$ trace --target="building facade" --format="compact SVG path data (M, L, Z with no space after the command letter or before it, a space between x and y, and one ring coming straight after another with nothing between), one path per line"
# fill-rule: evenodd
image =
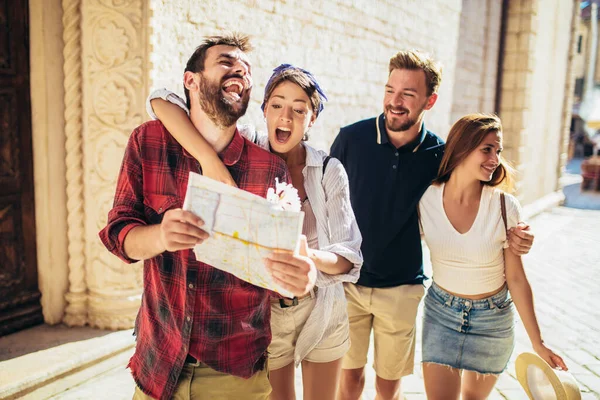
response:
M14 330L43 321L50 324L86 325L111 329L130 328L134 322L142 292L141 263L127 266L106 251L96 235L106 222L126 141L133 128L147 119L144 100L153 88L167 87L180 93L184 64L204 36L232 29L252 35L255 51L251 54L255 86L245 122L264 128L260 107L264 86L273 68L284 61L310 69L326 87L330 102L312 130L311 143L327 150L341 126L381 113L389 57L402 48L418 48L427 51L443 64L443 78L436 106L426 114L426 126L444 138L455 119L468 112L498 112L503 120L506 155L519 172L517 194L523 204L534 205L556 195L565 156L573 88L572 69L579 4L574 0L408 0L400 2L355 0L299 1L295 0L199 1L189 0L0 0L0 23L10 26L24 25L30 36L25 42L14 34L0 35L0 79L6 78L13 92L31 95L11 104L10 93L0 99L3 105L0 150L0 184L13 182L16 189L0 196L0 275L11 279L0 280L0 319ZM30 59L11 70L2 66L2 60L18 55ZM17 138L6 128L16 114L20 116ZM29 19L19 19L16 8ZM20 170L15 173L16 153Z

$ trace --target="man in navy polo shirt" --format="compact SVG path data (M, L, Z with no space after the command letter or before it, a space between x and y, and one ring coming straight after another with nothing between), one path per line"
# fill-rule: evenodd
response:
M358 283L345 285L350 325L351 348L343 360L343 369L339 392L339 399L360 399L365 379L364 373L371 329L374 333L377 399L400 399L400 379L414 371L415 323L419 303L424 294L422 252L417 211L418 201L437 174L444 149L444 141L425 128L423 121L425 112L433 107L438 97L437 91L441 80L441 66L427 55L415 50L398 52L390 61L388 82L385 86L384 112L376 118L367 119L342 128L331 148L331 155L342 162L349 176L351 202L363 238L362 247L364 262ZM528 252L534 236L520 230L517 235L511 235L511 248L520 254Z

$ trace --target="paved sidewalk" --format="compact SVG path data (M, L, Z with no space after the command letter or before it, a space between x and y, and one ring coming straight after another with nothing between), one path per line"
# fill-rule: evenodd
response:
M535 217L531 222L536 232L536 242L530 254L523 259L534 291L538 316L546 343L563 355L571 371L581 385L584 400L600 399L600 301L600 211L571 209L560 207ZM65 400L86 399L131 399L134 385L127 370L118 368L52 398ZM519 352L530 351L530 343L519 320L517 327L517 343L509 368L501 377L493 394L489 399L527 399L514 376L514 359ZM403 390L406 399L425 399L422 377L418 364L414 374L403 381ZM367 370L367 382L363 399L373 400L375 396L374 381L374 372L370 366ZM297 375L297 398L301 399L300 369ZM417 357L420 357L420 342L417 348Z

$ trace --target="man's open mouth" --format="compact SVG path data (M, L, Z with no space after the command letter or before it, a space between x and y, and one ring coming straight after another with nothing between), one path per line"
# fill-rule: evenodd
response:
M404 110L399 110L389 109L389 110L391 114L399 116L403 116L407 114L408 113Z
M231 79L226 81L222 87L222 90L226 99L232 102L236 102L240 100L244 90L244 86L243 82L237 79Z

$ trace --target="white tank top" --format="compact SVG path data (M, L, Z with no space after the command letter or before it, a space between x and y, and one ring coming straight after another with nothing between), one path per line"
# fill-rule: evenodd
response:
M455 229L448 219L443 206L443 196L444 185L430 185L421 199L419 206L421 227L426 243L430 250L434 281L440 286L449 291L460 294L473 295L491 292L502 286L505 282L503 249L508 247L501 210L500 190L484 185L477 215L469 231L462 234ZM515 227L520 220L521 209L516 197L506 194L506 209L508 229Z

